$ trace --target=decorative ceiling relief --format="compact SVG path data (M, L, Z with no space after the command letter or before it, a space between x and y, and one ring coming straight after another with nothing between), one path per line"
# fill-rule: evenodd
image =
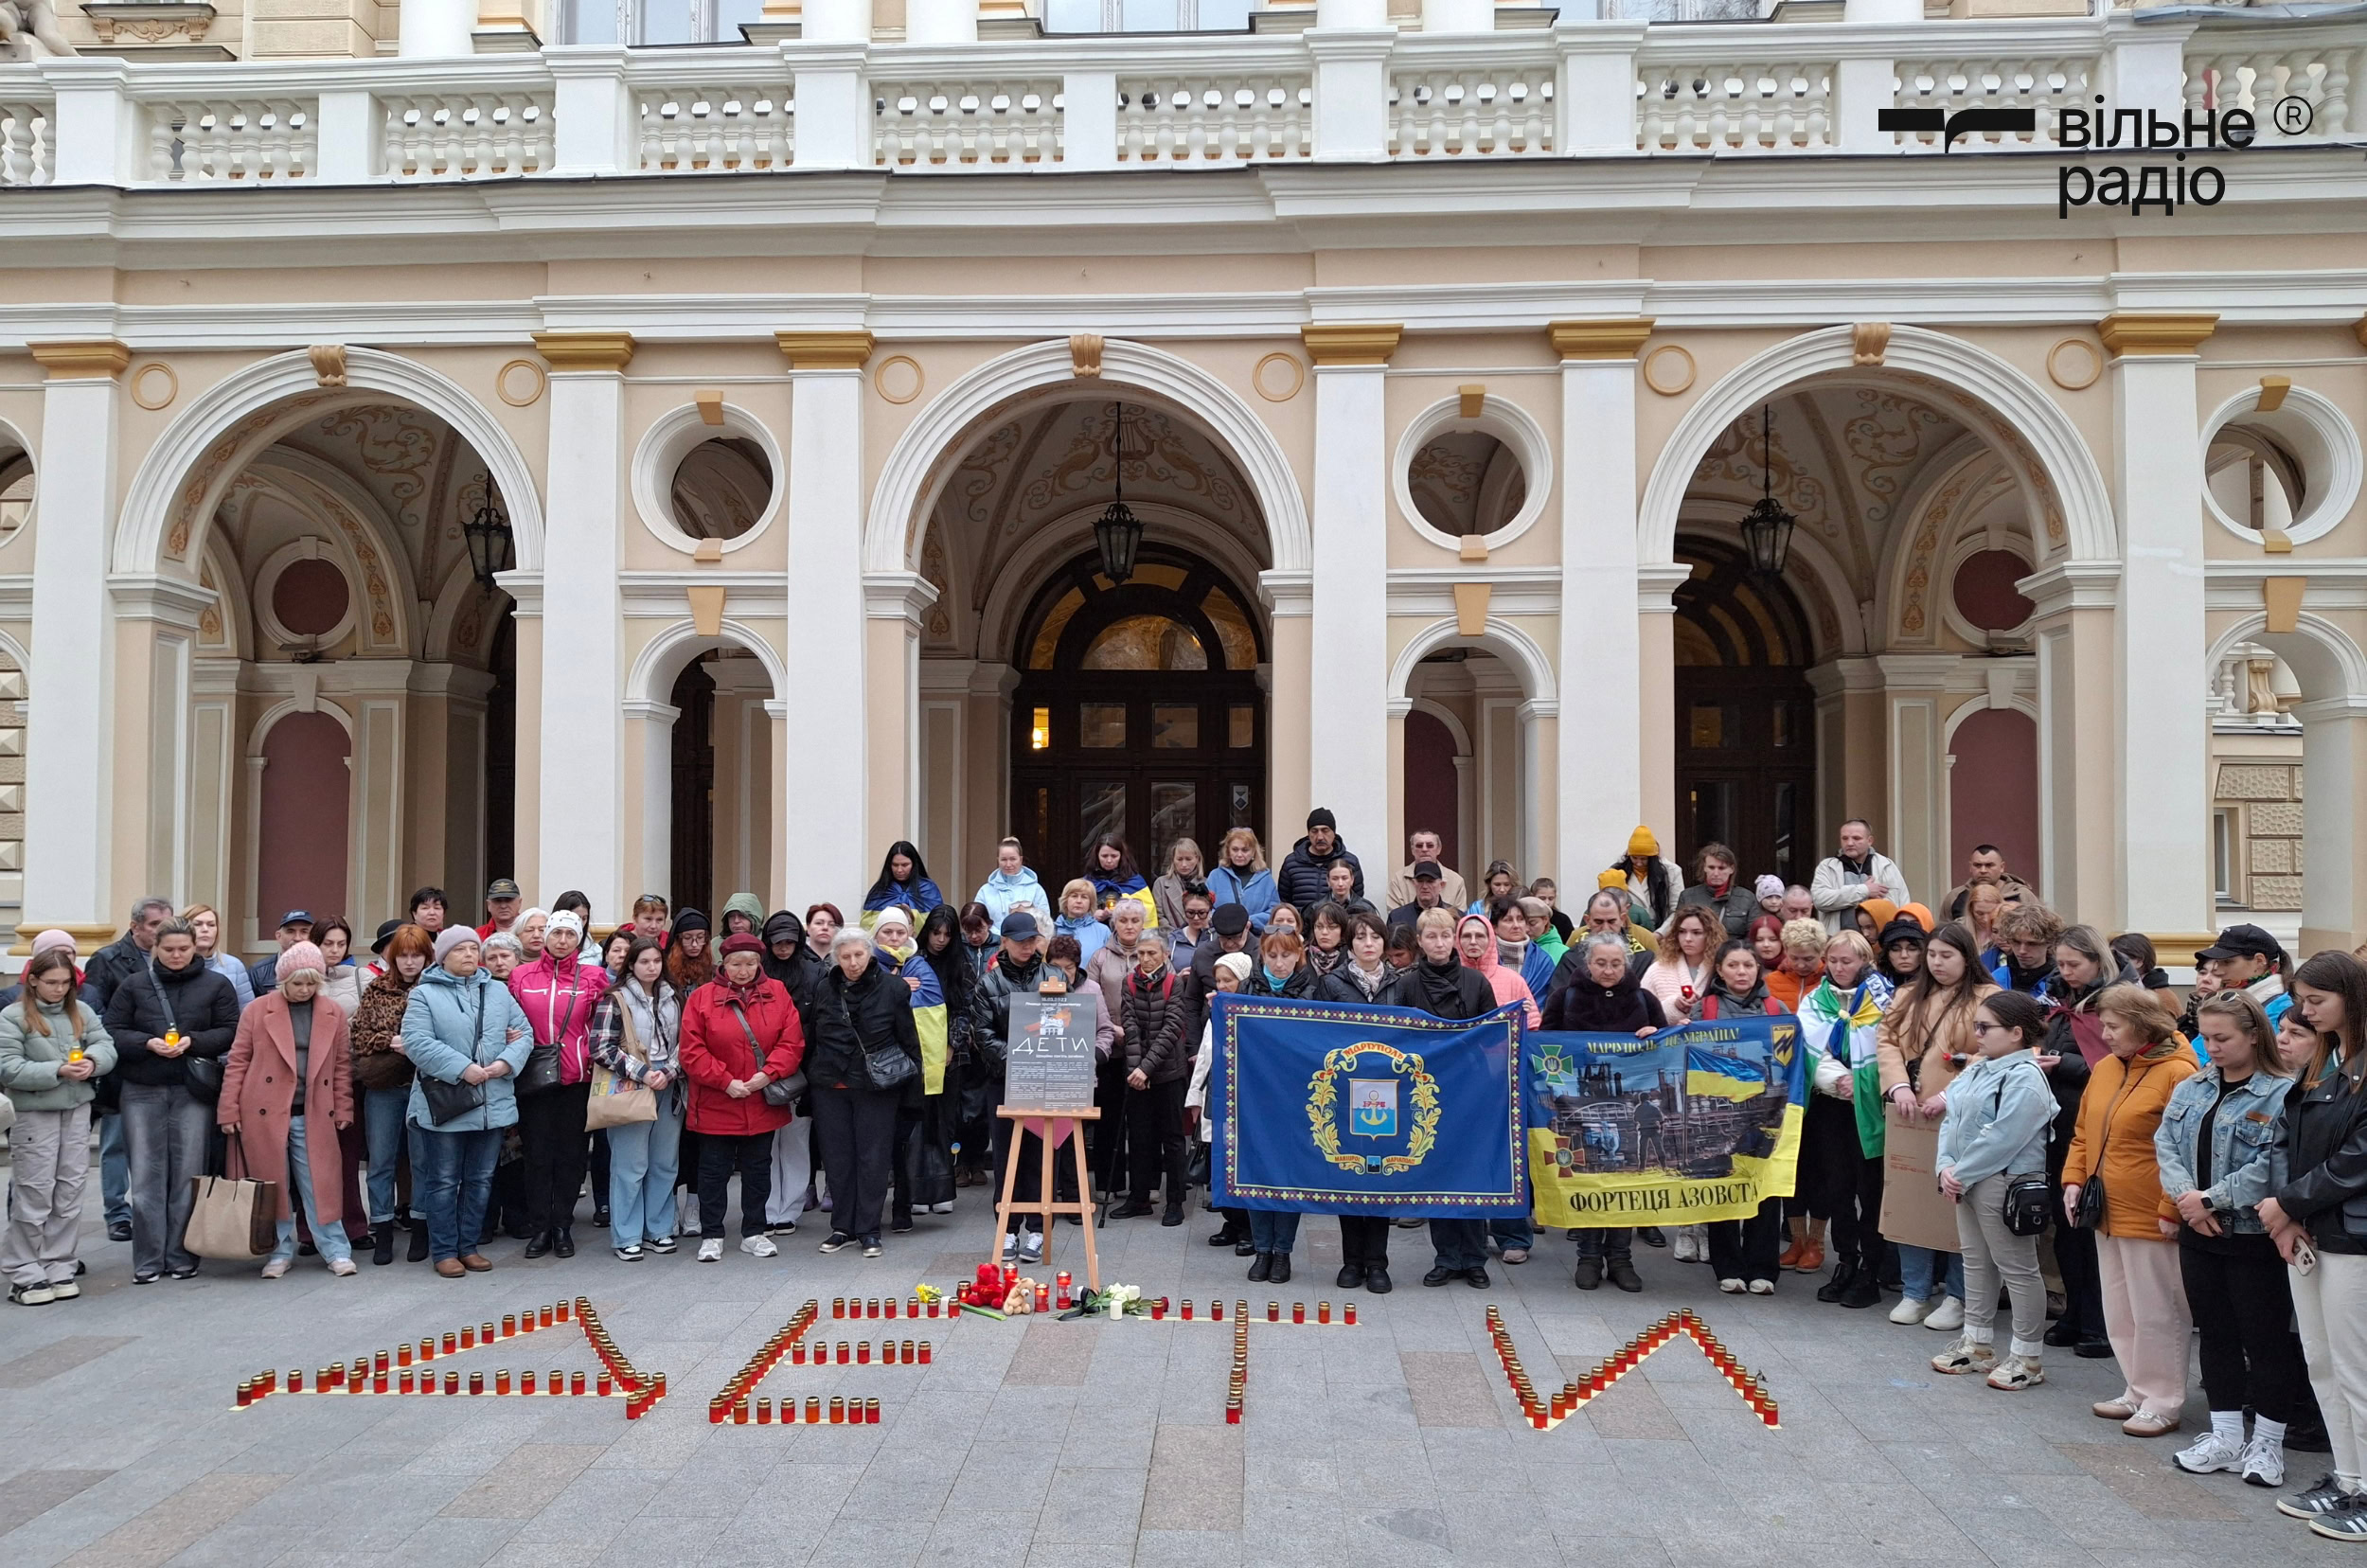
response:
M1853 388L1854 413L1840 423L1842 440L1858 466L1854 478L1857 489L1867 497L1863 517L1870 529L1889 521L1907 482L1927 447L1927 438L1935 433L1955 431L1955 422L1937 410L1876 388Z
M1695 484L1748 491L1754 499L1761 488L1763 473L1771 476L1772 494L1801 519L1824 529L1832 526L1826 515L1826 483L1809 473L1789 452L1786 415L1797 416L1789 405L1778 409L1769 437L1763 442L1757 414L1736 421L1714 442L1696 471Z
M920 575L937 590L937 598L930 609L924 628L924 642L934 647L950 648L953 642L952 625L948 608L951 601L950 574L942 531L933 520L924 541Z
M433 415L404 406L383 404L344 408L283 440L288 444L356 474L404 528L417 528L424 520L437 449L450 443L450 428Z
M1130 408L1124 421L1123 465L1126 479L1146 490L1165 487L1201 503L1199 509L1231 515L1239 511L1242 492L1201 438L1189 437L1166 415L1153 409ZM1049 468L1031 479L1019 492L1019 506L1023 511L1042 512L1069 502L1081 493L1110 487L1114 473L1109 460L1114 414L1109 407L1068 405L1062 425L1067 443Z

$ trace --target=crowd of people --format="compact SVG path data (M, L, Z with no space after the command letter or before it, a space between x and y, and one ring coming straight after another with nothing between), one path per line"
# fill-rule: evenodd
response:
M2239 924L2199 953L2190 993L2173 990L2147 939L2065 922L1990 845L1973 851L1965 882L1927 906L1856 820L1805 885L1746 875L1731 848L1702 846L1687 877L1639 827L1573 918L1553 884L1490 863L1472 895L1433 832L1415 832L1377 900L1326 810L1274 866L1249 829L1227 832L1211 862L1186 838L1147 877L1116 836L1094 845L1089 873L1050 890L1008 838L970 901L948 901L912 843L894 844L850 920L834 902L770 913L744 893L709 918L648 895L610 932L574 891L534 908L507 878L488 887L481 924L454 923L445 891L426 886L359 952L347 922L287 911L272 956L248 964L223 951L218 912L140 900L122 936L79 967L71 935L44 931L0 1010L0 1082L13 1106L11 1206L0 1256L16 1304L73 1299L94 1115L107 1227L141 1285L199 1271L184 1241L195 1176L222 1172L272 1182L280 1206L265 1278L314 1255L336 1275L405 1258L453 1279L489 1270L492 1237L569 1257L584 1196L620 1262L673 1252L695 1234L698 1261L723 1260L737 1178L739 1251L767 1258L810 1210L828 1219L821 1251L883 1256L882 1239L1015 1165L1017 1198L1038 1202L1041 1152L1022 1122L997 1117L1016 996L1091 998L1099 1067L1087 1166L1103 1219L1185 1223L1190 1187L1206 1185L1209 998L1223 991L1477 1017L1513 1006L1528 1028L1639 1034L1745 1015L1795 1016L1812 1078L1792 1191L1721 1224L1573 1230L1575 1287L1642 1291L1637 1245L1702 1266L1718 1292L1771 1296L1787 1273L1818 1277L1816 1300L1951 1335L1930 1364L2012 1392L2042 1384L2048 1347L2117 1362L2125 1389L2093 1412L2145 1438L2187 1425L2189 1335L2198 1332L2206 1424L2176 1464L2279 1488L2288 1449L2330 1452L2333 1470L2278 1506L2336 1540L2367 1539L2367 966L2338 950L2295 964L2265 929ZM1488 1261L1523 1265L1539 1243L1528 1220L1341 1217L1339 1288L1389 1292L1392 1229L1428 1224L1427 1286L1489 1285ZM1302 1215L1226 1207L1209 1245L1234 1248L1254 1281L1288 1282ZM1041 1258L1041 1220L1016 1215L1003 1238L1006 1259Z

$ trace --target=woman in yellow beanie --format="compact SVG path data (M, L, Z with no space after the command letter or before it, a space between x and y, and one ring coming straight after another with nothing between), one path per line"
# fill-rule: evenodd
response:
M1664 926L1673 913L1685 882L1676 864L1662 856L1659 842L1649 827L1639 825L1630 835L1624 856L1609 869L1619 876L1635 908L1637 922L1656 931Z

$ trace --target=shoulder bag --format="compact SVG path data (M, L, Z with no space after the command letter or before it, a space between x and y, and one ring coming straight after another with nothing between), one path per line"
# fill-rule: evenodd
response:
M560 1086L562 1080L561 1055L565 1036L571 1026L580 981L580 968L567 989L567 1012L553 1030L553 1039L546 1043L538 1039L531 1048L528 1060L517 1078L514 1092L522 1096L538 1093Z
M487 1098L483 1083L471 1083L463 1079L444 1080L421 1071L418 1078L430 1121L437 1128L483 1108ZM472 1048L481 1047L483 1033L483 1000L481 990L476 999Z
M655 1122L657 1114L655 1092L626 1078L623 1074L596 1061L592 1072L586 1115L586 1131L597 1131L608 1127ZM619 993L616 999L623 1049L647 1070L648 1053L638 1046L630 1003ZM653 998L653 1018L657 1010Z
M769 1081L760 1093L765 1103L777 1108L792 1108L808 1088L807 1076L801 1071L778 1081ZM754 1072L765 1072L765 1053L757 1041L747 1014L737 1000L727 998L726 1004L732 1010L751 1049Z
M230 1138L227 1160L232 1175L191 1177L192 1203L181 1244L194 1256L229 1260L244 1260L270 1253L276 1243L278 1185L246 1178L242 1140L235 1134Z
M839 1007L850 1033L857 1040L862 1075L869 1088L875 1091L898 1090L918 1075L918 1064L892 1039L883 1045L874 1046L864 1043L853 1022L842 989L838 997Z
M2018 1237L2037 1237L2045 1231L2052 1214L2051 1186L2042 1172L2009 1177L2002 1203L2002 1218L2008 1234ZM1992 1120L1997 1115L2002 1103L2003 1083L2002 1076L1992 1101Z

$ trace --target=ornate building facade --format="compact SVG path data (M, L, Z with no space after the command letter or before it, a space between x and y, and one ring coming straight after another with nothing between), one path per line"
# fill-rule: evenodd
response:
M1431 825L1468 875L1495 857L1582 891L1642 821L1679 855L1712 838L1802 881L1845 817L1866 816L1920 897L1938 895L1984 840L2078 918L2181 941L2249 907L2319 946L2367 933L2367 508L2359 497L2367 401L2367 112L2350 101L2367 21L2162 12L1999 17L1854 0L1697 26L1438 1L1257 9L1247 31L1051 32L1033 5L836 0L693 15L688 45L647 16L434 0L285 13L94 2L60 19L78 53L0 66L0 918L109 933L140 893L216 904L247 948L291 905L381 920L419 882L584 889L603 921L646 889L703 906L744 886L773 906L857 896L891 840L914 838L950 893L976 883L1006 831L1053 877L1111 829L1145 851L1249 825L1280 852L1317 803L1376 868ZM2172 149L2078 148L2062 113L2111 111L2184 128ZM2029 110L2028 123L1919 130L1891 111ZM1777 560L1741 526L1763 498L1791 521ZM1095 526L1119 498L1142 526L1119 562ZM2207 145L2236 110L2257 122L2249 146Z

